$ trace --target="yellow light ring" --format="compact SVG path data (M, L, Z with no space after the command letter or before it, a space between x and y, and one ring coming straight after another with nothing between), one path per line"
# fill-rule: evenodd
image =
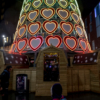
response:
M71 2L70 1L70 5L73 11L76 11L76 7L77 8L75 4ZM75 9L73 7L74 5Z
M38 8L41 6L42 2L42 0L34 0L32 4L33 7L37 9ZM34 3L36 2L41 2L36 6Z
M53 33L57 30L58 26L58 22L54 20L52 21L44 21L42 25L43 29L49 34L52 34ZM55 26L55 28L51 31L50 31L46 28L46 24L52 24L52 22Z
M80 22L80 18L79 18L78 14L74 13L76 12L71 11L71 16L76 23L79 23ZM76 19L72 16L74 15L78 17L76 18L79 20L74 20Z
M68 6L68 2L65 0L58 0L59 5L63 8L66 8ZM65 2L67 4L65 6L61 4L61 1Z
M33 10L28 13L27 18L30 22L32 22L37 18L39 14L39 10L37 9L35 10ZM32 19L30 18L30 14L36 12L36 16Z
M28 2L28 0L26 0L25 3L26 5Z
M74 25L76 31L81 38L83 35L83 30L81 26L77 24ZM82 34L79 33L77 29L77 27L81 29Z
M55 9L53 8L44 8L42 9L41 9L40 13L43 18L49 20L47 19L51 19L54 15L55 13ZM48 17L47 17L42 13L45 11L50 11L48 10L52 11L52 14Z
M87 40L88 40L87 34L85 30L86 29L83 29L84 35Z
M61 29L65 34L70 35L72 32L74 28L73 24L69 22L67 22L61 21L60 23L60 27ZM63 27L63 25L69 25L71 29L70 29L68 33Z
M26 4L24 8L24 12L27 12L29 9L31 5L31 2L30 2ZM28 8L26 10L26 7L28 4Z
M18 35L18 29L17 29L14 35L14 42L17 37Z
M11 46L9 53L13 53L15 51L16 47L16 42L14 42ZM15 46L13 50L13 48L14 44Z
M56 0L53 0L53 3L52 4L48 4L47 1L48 0L44 0L44 2L47 6L52 7L56 2Z
M56 11L57 14L61 19L66 20L69 18L70 14L70 13L67 9L57 8ZM60 13L60 11L64 11L68 14L67 15L66 17L62 17Z
M22 15L19 20L19 25L21 26L24 22L25 21L27 16L26 13ZM24 17L23 21L21 23L21 18Z
M41 24L38 20L38 22L32 23L31 22L28 26L28 31L31 35L35 35L40 29L41 28ZM32 32L30 28L32 25L38 25L38 29L34 32Z
M91 51L91 47L89 42L87 42L87 46L89 51Z
M18 36L19 38L23 37L24 33L25 34L27 27L26 23L25 25L21 26L18 30ZM21 28L25 28L23 33L22 34L21 36L20 33Z

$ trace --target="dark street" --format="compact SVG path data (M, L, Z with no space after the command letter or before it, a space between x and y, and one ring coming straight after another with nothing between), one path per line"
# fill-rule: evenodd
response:
M69 93L67 97L67 100L100 100L100 95L96 93L90 92L84 92L86 93L81 92L79 93L70 93L72 94ZM9 94L9 99L7 100L52 100L52 97L40 97L42 96L38 97L37 96L36 98L34 93L30 93L29 96L29 97L25 95L25 96L22 95L16 96L16 94L12 92L12 93ZM0 95L0 100L1 100L1 96Z

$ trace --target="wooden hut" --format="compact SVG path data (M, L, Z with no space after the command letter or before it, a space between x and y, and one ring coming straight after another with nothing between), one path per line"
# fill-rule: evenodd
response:
M36 96L51 96L50 90L53 85L53 84L58 83L60 83L62 85L63 91L63 95L66 96L67 96L67 60L65 54L63 50L55 47L51 45L51 46L48 47L40 51L36 60L36 68L37 66L36 71ZM47 53L57 53L59 56L59 81L57 82L45 82L43 79L44 75L43 71L44 73L44 55Z

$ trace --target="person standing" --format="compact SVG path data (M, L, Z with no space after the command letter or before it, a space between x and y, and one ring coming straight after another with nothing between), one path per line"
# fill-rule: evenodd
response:
M51 100L67 100L62 94L62 88L61 84L57 83L53 85L51 89L51 94L53 99Z
M2 91L1 89L2 100L7 100L8 98L8 91L9 83L10 73L12 70L12 66L7 66L5 70L2 72L0 78L1 76L1 85Z

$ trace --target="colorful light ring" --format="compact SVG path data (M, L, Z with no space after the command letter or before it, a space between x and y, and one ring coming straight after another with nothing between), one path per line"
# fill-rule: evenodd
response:
M80 38L79 40L79 44L83 51L86 51L87 48L87 44L86 40Z
M22 25L26 19L26 13L22 15L19 20L19 25ZM21 20L22 20L22 21L21 22Z
M44 21L42 27L43 25L43 29L49 34L52 34L53 33L57 30L58 26L58 22L54 20L52 21ZM51 30L49 30L50 27Z
M66 35L63 39L63 41L67 48L71 50L72 51L74 51L76 48L78 43L76 38L72 36L71 37L67 36Z
M28 41L27 38L23 38L25 39L19 39L17 42L17 49L19 52L20 53L24 50L27 45ZM20 43L24 43L21 48L19 47Z
M71 34L74 28L73 24L69 22L67 22L61 21L60 23L60 27L63 32L68 35ZM65 25L65 29L64 27ZM71 29L68 29L69 28ZM67 30L66 31L66 29L67 29Z
M41 23L38 21L39 22L31 23L28 25L28 31L31 35L35 35L40 30L41 27ZM33 31L32 30L33 29ZM33 32L34 31L34 32Z
M42 3L42 0L34 0L32 4L33 7L36 8L36 9L40 7ZM36 4L37 2L37 6Z
M80 18L79 18L78 14L74 13L76 12L71 11L71 16L76 23L79 23L80 22ZM75 18L76 18L76 19L75 20Z
M25 34L27 27L27 25L25 25L21 26L18 30L18 37L20 38ZM21 34L21 29L23 32ZM23 29L25 30L22 30Z
M62 42L62 38L61 37L57 35L53 36L50 35L46 37L45 41L48 46L53 45L54 45L54 46L59 48ZM50 39L51 39L52 42L53 43L50 43ZM52 40L56 40L54 41L53 42Z
M56 12L59 17L63 20L67 20L69 18L70 14L70 13L67 9L57 8ZM61 16L61 14L62 14L62 15ZM63 15L64 15L64 16L63 17ZM66 15L66 16L65 17L65 15Z
M75 29L79 36L82 37L83 35L83 30L81 26L77 24L75 24Z
M28 13L27 18L30 22L32 22L37 18L39 14L39 10L37 9L35 10L33 12L33 10ZM30 16L31 14L36 14L32 16L34 17L32 19Z
M36 37L31 37L29 40L29 44L30 48L34 51L38 50L42 45L43 44L43 40L42 36L38 36ZM32 44L32 42L33 42L33 43Z
M29 9L31 5L31 2L30 2L26 4L24 8L24 10L26 13ZM27 7L27 8L26 9L26 7Z
M55 5L54 4L56 3L56 0L48 0L44 0L44 2L47 6L51 7ZM49 2L51 1L51 3Z
M18 29L17 29L14 36L14 42L17 37L18 35Z
M91 47L89 42L87 42L87 48L90 52L91 51Z
M16 47L16 42L15 42L13 43L12 43L9 53L13 53L15 51Z
M87 40L88 40L87 34L85 30L86 29L83 29L84 35Z
M55 9L53 8L44 8L42 9L41 9L40 13L43 18L49 20L47 19L51 19L54 15L55 13ZM46 16L46 13L50 15Z
M76 11L76 7L77 8L75 4L71 2L70 5L73 11Z
M63 8L66 8L68 6L68 2L65 0L58 0L59 5ZM65 6L64 4L65 2Z

